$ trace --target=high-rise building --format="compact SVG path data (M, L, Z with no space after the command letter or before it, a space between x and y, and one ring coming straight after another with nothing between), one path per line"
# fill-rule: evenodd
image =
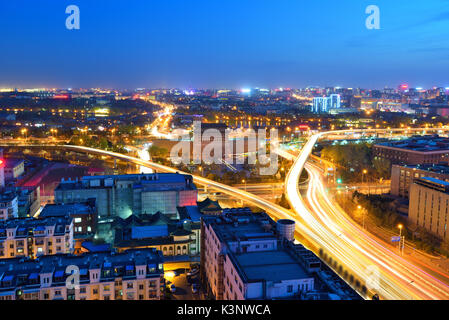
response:
M331 94L329 98L330 100L330 108L333 109L339 109L341 106L341 98L339 94Z
M324 97L314 97L313 100L312 112L317 113L326 113L328 109L328 98Z
M317 97L313 98L313 101L312 112L317 113L326 113L330 111L330 109L339 109L341 106L341 96L338 94L332 94L328 97Z

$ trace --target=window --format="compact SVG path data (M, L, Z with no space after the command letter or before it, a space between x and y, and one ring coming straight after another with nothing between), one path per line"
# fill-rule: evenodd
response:
M288 285L287 288L287 292L290 293L293 291L293 286L292 285Z
M81 223L82 222L82 218L75 218L74 221L76 223Z
M133 284L134 283L131 282L127 283L127 287L128 289L132 289L133 288Z

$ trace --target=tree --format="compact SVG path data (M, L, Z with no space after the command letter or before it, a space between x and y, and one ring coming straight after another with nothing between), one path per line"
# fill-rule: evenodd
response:
M278 202L279 205L287 209L290 209L291 208L289 203L286 197L285 193L284 192Z
M377 158L377 157L373 159L372 163L378 177L379 178L385 178L383 179L390 177L390 173L391 163L388 159L381 158Z

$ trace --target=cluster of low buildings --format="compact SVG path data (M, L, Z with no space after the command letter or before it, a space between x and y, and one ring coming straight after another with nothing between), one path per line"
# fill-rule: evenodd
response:
M219 203L208 198L198 202L198 192L191 176L179 174L152 173L146 174L91 176L71 180L63 179L55 190L54 203L43 205L34 217L19 216L17 204L21 198L3 188L0 195L0 300L32 299L51 300L137 300L162 299L166 287L164 263L189 262L200 262L204 297L223 300L270 299L307 299L311 293L316 293L317 270L321 269L321 260L305 248L293 243L294 223L289 221L274 222L266 213L256 213L247 208L222 208ZM70 285L74 275L78 282L74 287Z

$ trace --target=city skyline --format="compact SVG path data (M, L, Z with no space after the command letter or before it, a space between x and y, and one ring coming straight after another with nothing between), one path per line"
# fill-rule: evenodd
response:
M81 30L66 30L65 25L67 3L55 4L51 1L16 3L1 3L0 26L4 47L0 52L0 87L103 87L126 88L153 87L211 88L336 86L381 88L407 82L412 87L449 86L447 78L449 67L446 42L449 19L448 1L436 0L409 7L405 1L396 2L377 1L380 12L380 30L368 30L365 26L367 1L335 3L324 1L310 3L289 1L275 4L271 1L260 1L256 6L248 1L229 1L224 4L204 2L186 3L174 0L162 3L136 1L131 5L119 1L90 3L82 0L73 3L80 7Z

